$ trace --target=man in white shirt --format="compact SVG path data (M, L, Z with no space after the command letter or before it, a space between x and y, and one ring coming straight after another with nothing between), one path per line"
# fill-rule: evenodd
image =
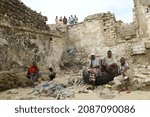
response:
M91 59L90 68L98 68L100 64L98 59L97 59L94 54L95 53L91 54L91 58L89 59Z
M113 74L115 77L117 75L118 71L117 61L116 60L112 54L113 53L109 50L107 53L107 57L104 58L106 71L109 73Z
M58 16L56 16L55 20L56 24L59 24Z
M96 88L95 87L95 82L98 75L100 71L100 63L98 59L96 58L94 53L92 53L90 59L90 67L86 69L88 70L86 70L89 74L89 79L92 83L92 87L93 85L92 89Z

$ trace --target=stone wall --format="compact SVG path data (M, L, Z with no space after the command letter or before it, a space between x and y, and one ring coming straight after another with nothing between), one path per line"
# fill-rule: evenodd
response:
M143 66L144 64L146 67L150 65L149 56L150 58L149 47L149 41L145 40L145 38L140 38L140 34L137 32L139 31L138 27L135 22L128 24L126 24L121 21L117 21L115 20L115 16L109 12L107 13L102 13L89 16L85 18L84 22L79 23L74 25L69 25L68 28L68 35L67 48L62 57L62 68L68 67L72 68L78 65L80 69L83 65L87 65L89 61L89 57L91 53L95 53L97 57L102 58L106 56L108 50L112 50L112 51L118 62L119 64L119 61L122 56L129 59L127 59L132 69L133 69L136 64Z
M20 30L16 30L12 28L7 27L0 27L1 32L0 30L1 35L0 36L1 41L0 42L0 54L1 52L0 59L0 71L6 70L21 71L26 70L26 66L27 68L30 64L31 66L32 61L36 61L38 65L38 66L43 67L46 69L51 66L56 67L57 71L59 68L59 67L58 63L60 62L60 58L62 54L63 50L63 49L65 46L65 39L63 38L52 36L51 36L48 34L42 34L34 32L28 32Z
M74 62L79 64L82 65L87 63L89 56L91 53L95 53L97 56L102 57L106 56L107 51L108 51L110 48L118 59L119 59L120 56L125 56L130 55L131 51L130 53L129 48L131 48L131 43L132 42L128 43L129 38L136 38L135 31L135 29L133 29L133 35L132 33L128 34L127 32L130 32L124 27L122 22L116 21L114 15L109 12L107 13L102 13L93 15L86 17L84 22L74 25L72 25L68 26L68 42L67 46L68 50L65 51L73 50L70 52L75 53L71 56L74 56L70 63ZM67 61L69 62L70 59L66 61L67 55L69 59L71 55L65 53L61 61L64 61L65 64L69 64Z
M46 24L47 18L42 16L41 14L36 12L36 11L31 10L30 8L26 6L21 2L17 0L1 0L0 5L0 24L3 25L9 25L17 27L26 28L34 30L47 31L49 29L47 25Z
M0 91L3 90L16 87L17 86L21 86L25 84L26 84L27 87L27 81L28 83L26 76L27 67L31 65L33 61L37 62L37 64L40 70L41 75L42 74L46 71L47 71L48 67L53 67L57 72L61 71L59 66L61 57L65 47L67 39L66 36L66 31L61 28L56 28L56 30L50 30L48 25L46 23L46 17L44 17L40 14L35 11L32 10L26 6L21 2L18 0L1 0L0 5ZM24 72L24 75L19 76L15 74L17 73L21 73L19 72Z
M32 10L26 6L21 2L17 0L1 0L0 5L0 58L0 71L9 71L20 72L25 71L28 66L31 65L32 61L36 61L38 65L42 69L48 69L48 67L52 66L59 70L59 64L63 49L65 46L65 38L64 40L65 35L61 34L61 29L59 30L54 31L50 30L48 25L46 25L46 17L44 17L40 14L35 11Z
M0 27L1 32L0 39L1 39L0 46L1 57L0 64L0 70L14 70L18 71L22 70L32 63L32 61L35 61L42 65L45 63L46 63L46 59L47 59L50 53L50 50L49 52L51 42L50 37L49 35L41 34L33 32L28 32L11 28L7 27Z
M149 26L150 22L150 5L148 0L134 0L134 5L135 3L134 8L134 15L135 19L134 19L137 26L138 26L139 30L138 31L141 39L142 38L150 38L150 24Z
M128 58L128 62L135 74L138 73L142 75L149 74L144 77L149 77L150 71L149 72L150 60L149 62L150 55L149 24L149 20L147 15L144 10L144 4L137 0L135 0L135 6L134 10L135 18L134 23L126 24L121 21L116 21L115 16L109 12L105 13L101 13L87 16L83 22L73 25L46 25L46 17L41 16L41 14L37 13L26 6L21 2L17 0L1 0L0 5L0 68L0 72L3 71L19 72L26 71L27 66L31 65L32 61L36 61L41 71L43 71L51 66L59 73L60 65L62 69L74 70L80 70L81 67L88 64L89 57L91 53L95 53L97 57L101 58L105 57L108 50L112 50L112 51L118 62L119 62L120 57L124 56L124 57ZM4 77L0 76L0 87L8 89L8 84L11 85L11 88L16 85L15 80L19 77L13 75L12 79L9 79L10 75L4 74ZM144 16L141 19L140 13ZM5 83L8 79L10 83ZM141 73L141 69L143 70Z

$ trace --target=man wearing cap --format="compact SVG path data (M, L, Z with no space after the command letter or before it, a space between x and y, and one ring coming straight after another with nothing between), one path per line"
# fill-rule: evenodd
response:
M96 58L94 53L92 53L90 59L91 60L90 64L90 68L99 68L99 66L100 64L98 59Z
M95 82L99 72L100 72L100 67L99 69L100 65L99 60L96 58L94 53L92 53L90 59L90 67L86 70L89 74L89 79L92 83L92 87L93 85L92 89L96 88L95 87Z

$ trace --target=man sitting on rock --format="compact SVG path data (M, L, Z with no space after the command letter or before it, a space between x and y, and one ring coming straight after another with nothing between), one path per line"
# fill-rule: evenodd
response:
M119 86L120 91L128 90L129 77L130 78L134 77L133 76L129 68L129 66L124 57L123 56L120 60L120 65L118 71L120 75L114 78L114 81L117 86Z
M31 80L32 84L33 83L38 80L39 76L39 70L36 64L36 62L34 62L33 61L32 66L31 65L28 69L27 75L27 78Z
M99 71L100 73L100 67L99 69L100 65L99 60L96 58L94 52L92 55L91 53L90 61L91 59L90 63L90 67L86 69L88 70L87 71L89 74L89 80L92 81L92 87L93 85L92 89L96 88L95 87L95 86L96 76L97 78Z
M118 69L117 62L113 55L111 54L113 53L109 50L107 53L107 57L104 58L105 64L105 69L106 71L114 76L115 76L119 75L116 73L118 73Z
M51 81L52 80L56 77L56 71L55 73L52 67L50 67L49 70L50 72L48 76L49 76L49 80Z

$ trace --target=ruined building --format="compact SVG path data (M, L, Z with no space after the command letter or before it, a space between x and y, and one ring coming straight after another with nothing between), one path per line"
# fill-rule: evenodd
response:
M51 39L50 41L49 27L46 24L46 22L47 18L34 11L33 11L22 3L17 0L1 0L0 3L0 54L0 71L9 70L22 70L19 68L23 68L28 67L29 63L31 64L31 61L35 61L39 62L44 63L45 59L43 59L51 53L49 51Z
M28 66L33 62L31 61L36 61L40 67L41 70L47 69L49 66L53 66L57 71L68 68L74 70L79 70L82 66L87 64L89 54L94 52L97 56L102 57L106 56L106 53L110 48L119 62L120 57L124 56L127 58L130 65L135 74L135 77L139 77L150 78L150 0L134 0L134 9L133 7L134 23L126 24L121 21L116 21L115 15L109 12L105 13L101 13L85 17L85 21L74 25L64 26L49 25L49 28L46 22L47 18L25 6L21 1L17 0L0 0L0 71L6 71L21 72L25 71Z

